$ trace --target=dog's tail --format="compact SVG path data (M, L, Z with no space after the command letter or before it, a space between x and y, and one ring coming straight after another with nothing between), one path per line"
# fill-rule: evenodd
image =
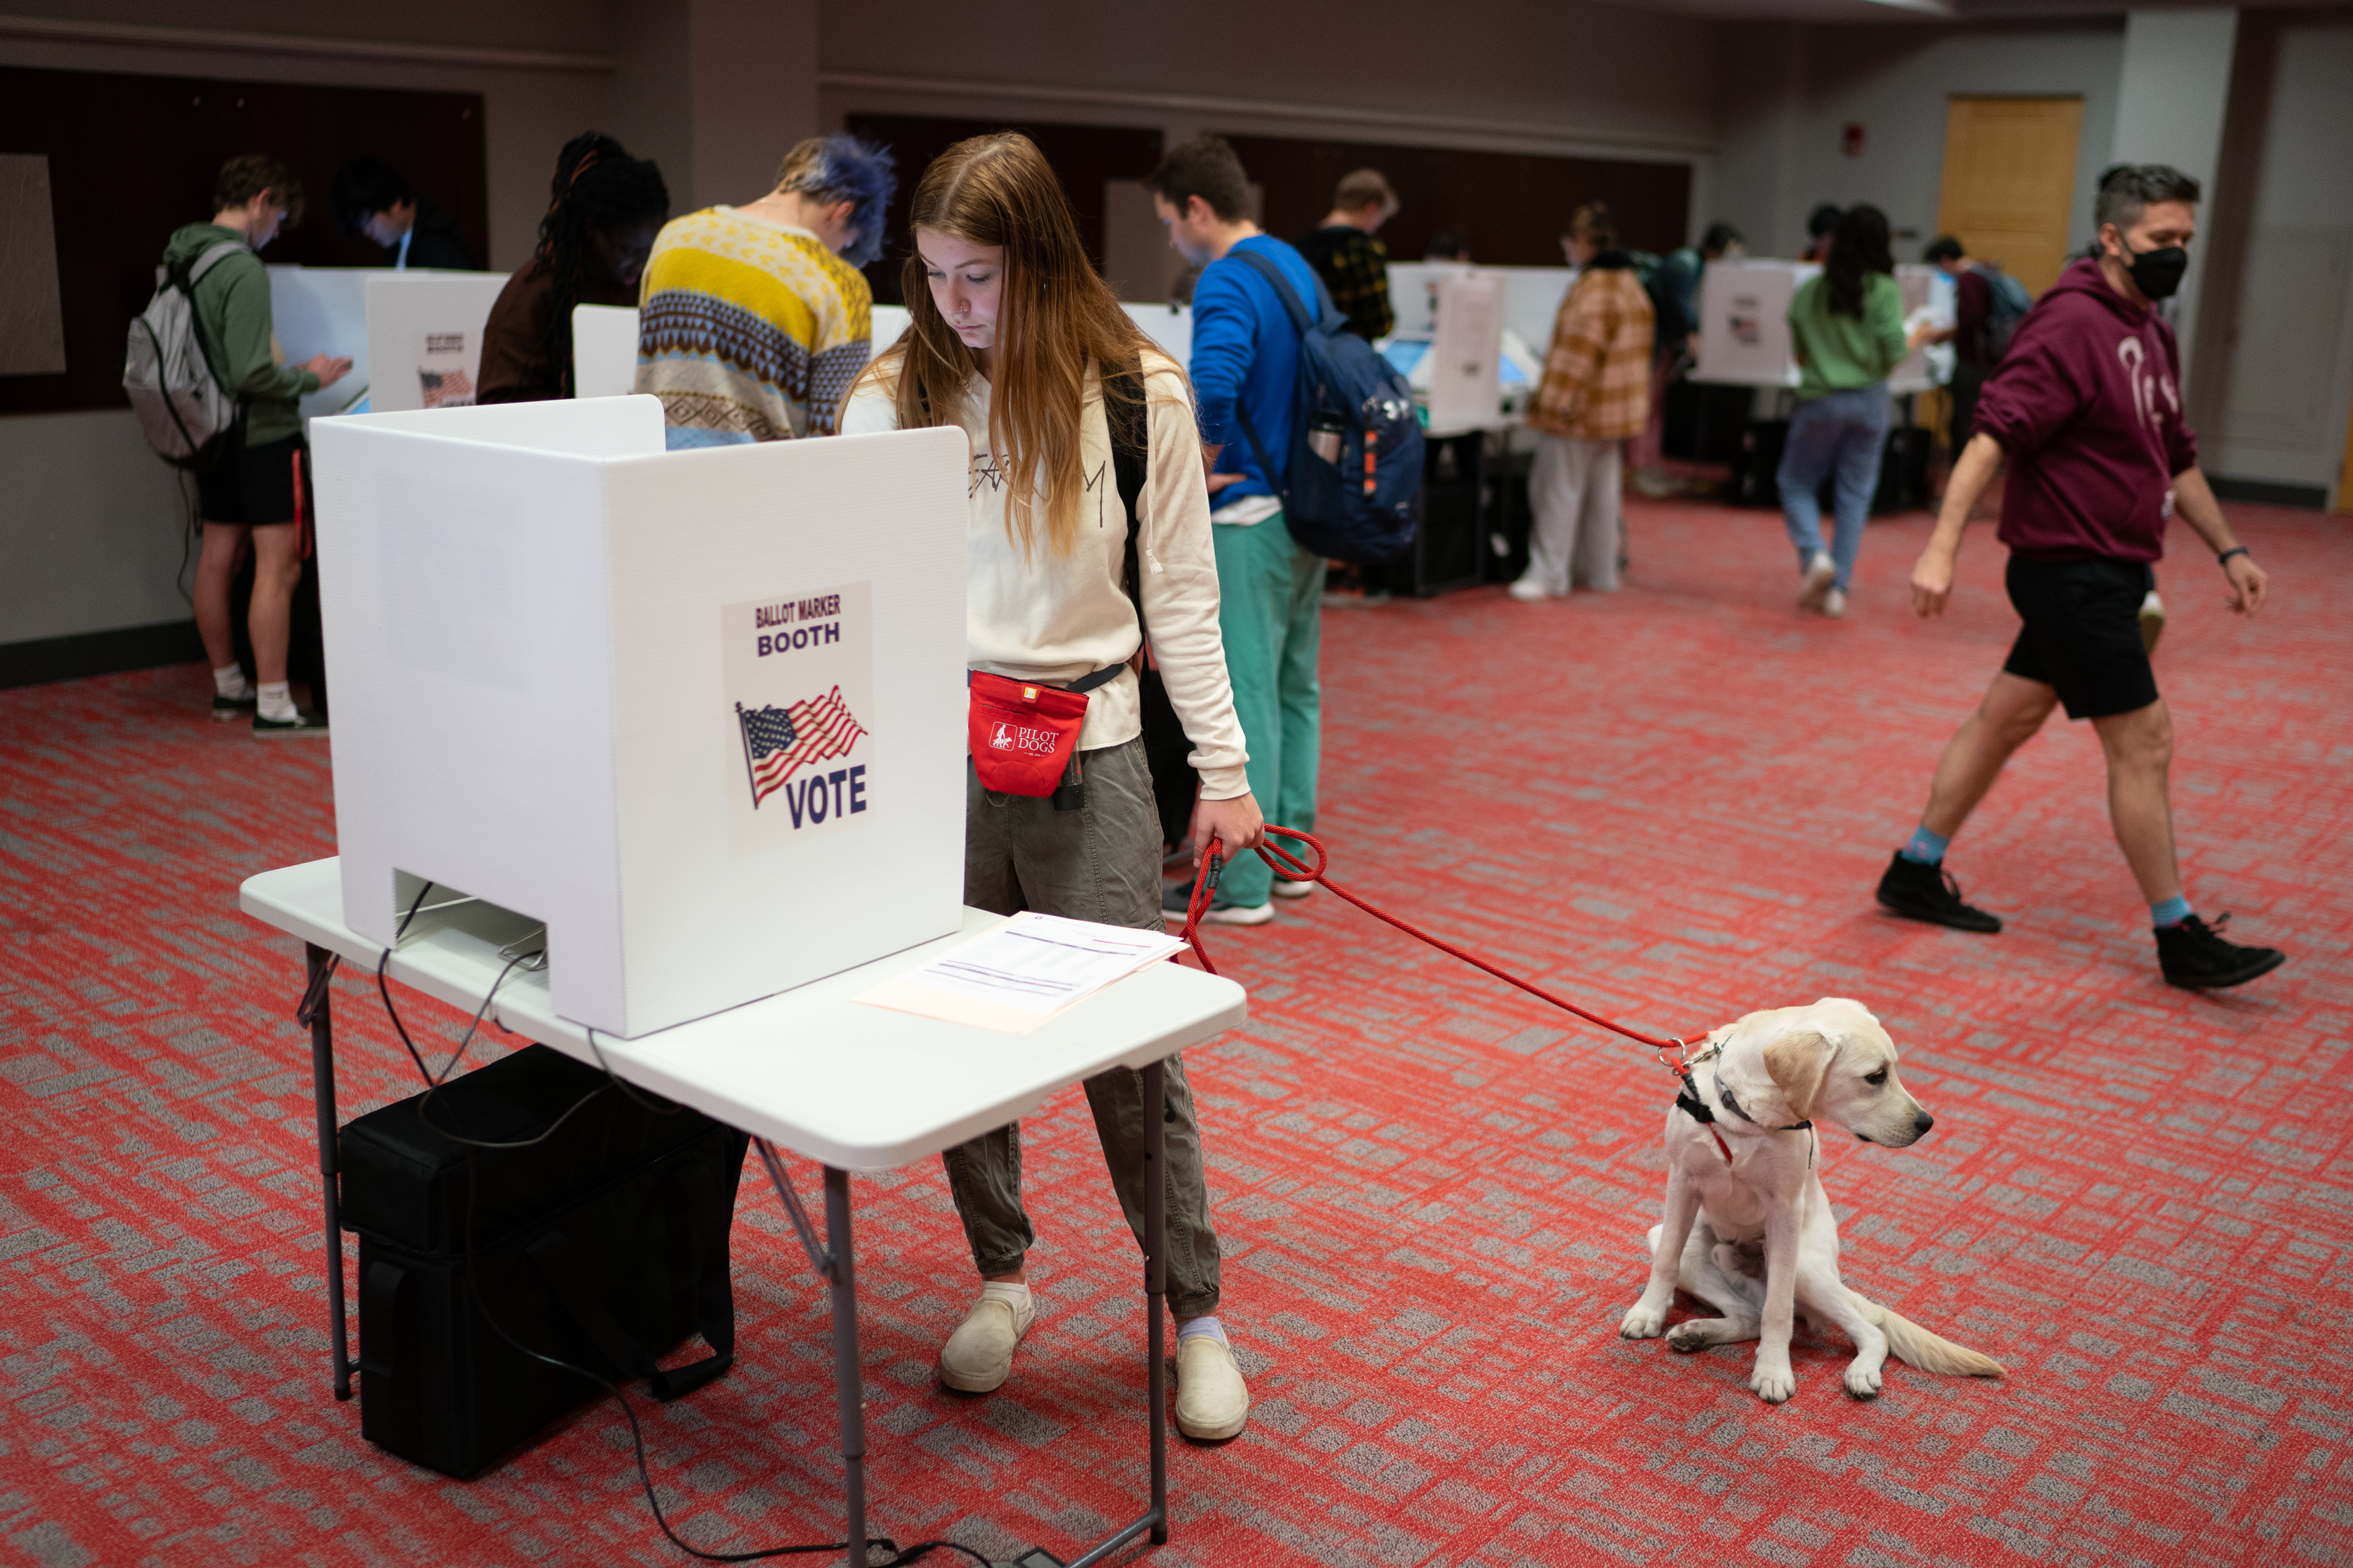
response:
M1886 1334L1892 1352L1905 1363L1924 1371L1945 1374L1998 1377L2005 1374L2003 1366L1989 1357L1940 1337L1892 1310L1850 1291Z

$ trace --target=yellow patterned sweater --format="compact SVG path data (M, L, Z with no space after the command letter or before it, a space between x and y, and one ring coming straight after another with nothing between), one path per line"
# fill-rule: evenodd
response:
M871 295L865 278L808 232L718 205L670 221L659 232L644 276L636 390L662 399L671 449L833 434L842 398L871 355Z

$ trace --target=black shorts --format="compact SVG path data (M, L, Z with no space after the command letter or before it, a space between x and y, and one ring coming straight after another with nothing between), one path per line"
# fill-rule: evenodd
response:
M2138 610L2150 584L2150 571L2144 563L2105 558L2062 561L2032 560L2012 553L2005 572L2008 595L2024 624L2003 667L2006 673L2054 688L2070 720L2094 719L2135 711L2158 700L2158 694L2139 627Z
M241 430L229 438L231 444L210 468L198 476L202 520L212 522L259 525L286 524L297 521L294 463L303 446L301 436L290 436L257 447L245 446Z

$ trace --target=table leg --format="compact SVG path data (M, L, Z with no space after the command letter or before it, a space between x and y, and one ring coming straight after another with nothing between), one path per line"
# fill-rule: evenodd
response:
M334 1087L331 1013L331 984L324 973L333 960L327 949L306 943L306 955L314 1099L322 1183L332 1345L332 1387L338 1401L351 1398L351 1363L348 1353L345 1280L340 1235L338 1134Z
M1165 1061L1156 1059L1143 1069L1145 1213L1145 1279L1146 1298L1150 1446L1150 1505L1145 1513L1092 1546L1069 1564L1069 1568L1096 1568L1148 1530L1153 1544L1166 1544L1169 1535L1166 1500L1166 1409L1165 1324L1166 1245Z
M1164 1321L1166 1237L1165 1062L1157 1058L1144 1069L1146 1287L1150 1446L1150 1482L1151 1541L1156 1545L1168 1541Z
M861 1376L857 1324L848 1172L827 1166L824 1174L827 1243L831 1261L830 1279L835 1377L848 1521L848 1568L868 1568L864 1460L866 1452Z

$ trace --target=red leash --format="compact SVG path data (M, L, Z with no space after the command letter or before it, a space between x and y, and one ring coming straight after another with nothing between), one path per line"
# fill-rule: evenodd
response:
M1659 1038L1635 1031L1587 1010L1506 972L1383 910L1329 880L1324 874L1329 858L1320 840L1311 834L1270 824L1264 829L1269 837L1255 848L1277 876L1288 881L1319 883L1330 892L1376 918L1467 963L1581 1019L1662 1053L1660 1059L1688 1084L1690 1076L1686 1042L1682 1037ZM1218 972L1200 941L1199 925L1222 864L1220 841L1213 839L1199 862L1188 905L1185 936L1203 968L1213 975ZM1314 854L1314 867L1271 841L1275 835L1304 843ZM1669 1061L1664 1054L1671 1051L1676 1059Z

